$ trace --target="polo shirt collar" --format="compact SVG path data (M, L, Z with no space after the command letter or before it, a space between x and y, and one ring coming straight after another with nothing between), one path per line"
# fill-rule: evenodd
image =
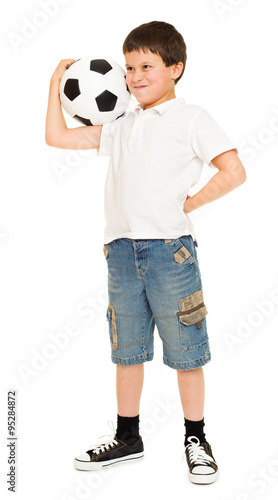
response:
M145 111L152 111L152 110L157 112L161 115L165 113L168 109L172 108L174 105L179 104L184 104L185 100L183 98L177 97L179 98L176 97L158 105L148 109ZM134 109L137 113L144 111L142 106L141 104L137 104Z

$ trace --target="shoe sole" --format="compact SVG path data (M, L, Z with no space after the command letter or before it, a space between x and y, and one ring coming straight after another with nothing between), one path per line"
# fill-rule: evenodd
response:
M218 479L219 474L219 470L214 473L205 475L203 474L195 474L189 473L189 479L192 483L199 484L210 484L214 482Z
M139 454L134 454L123 457L105 462L89 462L81 461L77 459L74 459L74 466L77 470L92 471L99 470L106 467L126 462L130 462L136 460L141 459L144 457L144 453L137 453Z

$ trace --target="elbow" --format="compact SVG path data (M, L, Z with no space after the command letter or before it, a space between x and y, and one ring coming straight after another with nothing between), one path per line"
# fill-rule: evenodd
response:
M51 141L47 138L45 138L45 142L47 146L52 146L52 145Z
M45 135L45 143L49 146L53 146L53 139L50 134L46 132Z
M231 191L237 188L241 185L246 181L246 175L245 173L232 179L231 180L230 185L230 189Z
M61 147L58 140L57 141L57 137L53 136L53 134L50 134L46 133L45 136L45 141L47 145L51 147L55 147L57 148Z
M238 186L242 185L246 180L247 179L246 172L243 166L241 170L241 171L238 176L237 183L238 181Z
M241 162L234 165L232 178L231 181L232 189L236 188L243 184L246 180L246 178L247 178L245 169Z

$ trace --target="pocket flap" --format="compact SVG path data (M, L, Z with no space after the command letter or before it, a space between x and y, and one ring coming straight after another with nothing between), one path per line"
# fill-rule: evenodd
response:
M187 326L195 324L199 329L202 325L202 321L208 313L208 312L203 300L203 294L202 290L198 290L192 294L179 300L179 306L180 312L176 313L180 320L180 322Z
M183 246L174 254L174 258L176 262L181 264L182 263L190 257L191 257L191 255L187 249Z

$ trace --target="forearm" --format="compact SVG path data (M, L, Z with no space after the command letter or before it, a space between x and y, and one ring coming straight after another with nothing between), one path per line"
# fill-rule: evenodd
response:
M60 81L58 78L52 77L50 83L48 105L46 118L45 137L46 143L49 144L53 143L61 134L67 130L67 127L62 110L59 95L59 87Z
M188 198L184 204L184 212L189 213L196 209L201 207L206 204L216 200L227 194L236 188L244 182L246 178L245 173L239 164L238 169L235 164L234 173L229 173L225 171L220 171L214 175L206 185L198 192L193 196Z

